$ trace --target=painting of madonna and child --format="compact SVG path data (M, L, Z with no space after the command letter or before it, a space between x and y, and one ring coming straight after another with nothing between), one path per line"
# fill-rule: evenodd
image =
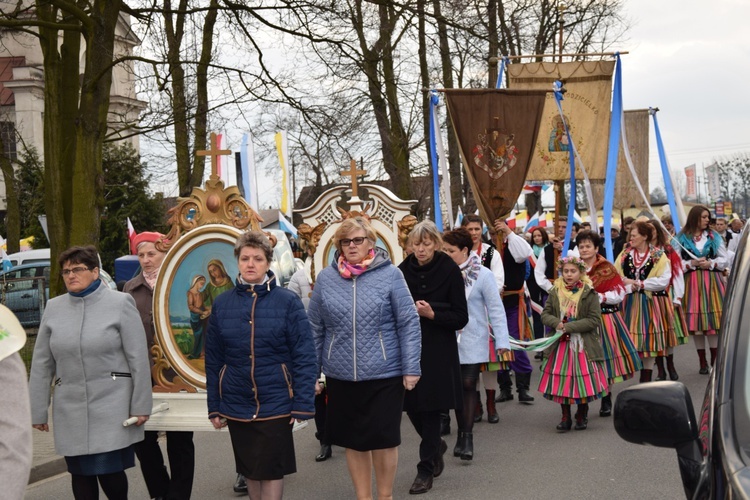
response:
M234 278L238 273L237 263L234 258L232 245L219 241L205 242L187 254L177 268L171 284L169 298L169 321L171 328L171 335L184 360L196 371L204 373L205 346L208 323L213 303L220 294L234 287Z

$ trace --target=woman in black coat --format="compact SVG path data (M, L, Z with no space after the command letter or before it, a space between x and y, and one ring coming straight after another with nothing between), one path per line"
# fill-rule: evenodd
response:
M411 494L423 493L431 489L433 477L439 476L444 468L443 456L448 446L440 437L440 410L461 408L463 394L460 373L460 365L455 332L468 324L468 314L463 281L460 270L453 260L441 251L442 239L434 223L430 221L423 221L415 226L409 237L414 252L399 265L416 305L419 316L422 336L422 352L421 359L422 377L416 387L405 395L404 409L422 440L420 446L420 461L417 467L418 473L410 490Z

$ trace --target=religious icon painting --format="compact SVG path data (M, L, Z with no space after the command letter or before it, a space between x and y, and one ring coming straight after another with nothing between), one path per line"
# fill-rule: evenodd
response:
M235 242L241 231L226 225L210 224L192 230L183 235L168 251L158 276L154 296L154 319L157 341L170 367L187 382L204 390L206 385L205 368L205 347L208 323L213 303L218 295L234 287L234 278L238 273L237 263L233 253Z

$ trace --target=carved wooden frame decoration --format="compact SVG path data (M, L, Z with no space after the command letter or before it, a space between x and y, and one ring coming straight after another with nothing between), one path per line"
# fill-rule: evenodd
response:
M234 245L242 230L221 224L211 224L191 230L171 246L159 271L154 292L153 316L157 342L151 352L156 357L152 373L157 384L153 392L174 392L181 389L190 391L187 387L206 389L205 368L201 369L202 360L198 357L191 359L181 351L175 335L176 303L187 299L186 277L188 284L192 276L201 275L207 280L211 279L207 268L215 259L221 262L223 271L230 277L236 275L236 261L233 254ZM170 383L166 376L169 369L176 373L175 382ZM204 340L207 333L207 321L202 320Z

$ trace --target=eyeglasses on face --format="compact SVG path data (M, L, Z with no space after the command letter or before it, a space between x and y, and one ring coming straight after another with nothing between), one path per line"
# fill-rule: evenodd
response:
M353 243L357 246L361 245L367 238L363 237L354 237L356 238L347 239L349 238L341 239L340 242L341 246L344 247L348 246L352 243Z
M71 274L75 275L79 275L85 271L89 271L90 269L91 268L80 266L79 267L75 267L70 269L65 269L61 270L61 275L66 277L70 275Z

